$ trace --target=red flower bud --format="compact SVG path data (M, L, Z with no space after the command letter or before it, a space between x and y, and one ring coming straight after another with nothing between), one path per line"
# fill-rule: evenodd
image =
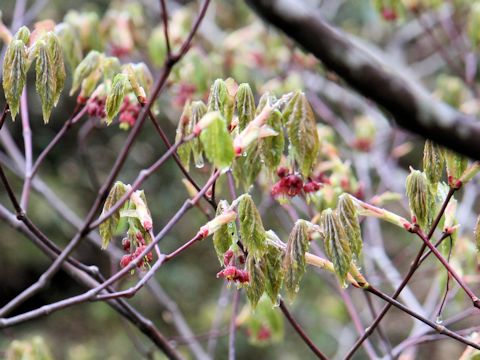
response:
M120 266L123 268L129 265L129 264L132 260L132 256L130 255L125 255L121 258L120 262Z

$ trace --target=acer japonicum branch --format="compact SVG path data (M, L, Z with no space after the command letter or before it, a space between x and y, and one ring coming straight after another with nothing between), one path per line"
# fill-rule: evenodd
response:
M269 23L275 26L297 42L300 46L318 58L327 69L336 73L362 95L376 102L378 106L390 113L398 125L413 132L476 160L480 159L480 144L477 140L480 136L480 124L477 119L459 112L448 105L436 100L419 85L397 70L378 56L374 56L355 42L352 37L341 30L328 24L315 9L311 8L302 0L295 1L273 0L246 0L247 4Z

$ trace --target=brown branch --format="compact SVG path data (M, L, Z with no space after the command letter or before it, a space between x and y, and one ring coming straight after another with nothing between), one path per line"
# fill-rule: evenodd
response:
M355 43L350 36L326 23L316 12L302 1L258 0L245 0L255 11L267 21L280 29L295 40L306 50L314 55L330 70L336 73L361 94L371 99L390 113L399 125L413 132L475 159L480 159L480 142L477 141L480 136L480 123L473 118L457 111L444 103L436 101L418 84L412 81L384 61L379 59Z

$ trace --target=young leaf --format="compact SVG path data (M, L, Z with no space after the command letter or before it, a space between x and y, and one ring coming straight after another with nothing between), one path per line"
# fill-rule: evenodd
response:
M117 74L114 78L111 91L106 100L105 108L107 117L106 118L107 124L111 123L113 119L118 113L122 104L127 91L127 87L129 83L127 75L123 74Z
M108 245L116 230L120 217L120 210L117 210L116 212L99 226L99 231L102 238L102 248L105 249ZM128 191L128 186L119 181L117 181L112 188L109 193L105 202L102 212L102 216L109 211L112 206Z
M234 242L234 237L236 233L236 229L235 222L231 222L223 225L213 234L213 242L216 253L221 265L224 265L223 258L224 253L227 251ZM218 216L225 212L229 208L228 203L224 200L219 202L216 213L216 216Z
M65 67L63 57L63 52L59 41L57 37L53 32L48 32L46 38L47 44L54 70L56 84L54 96L54 106L56 106L60 97L61 92L64 87L66 76Z
M57 93L57 82L55 64L49 47L43 40L39 40L37 43L36 72L36 90L41 99L43 117L45 124L48 123L51 111L54 106Z
M363 242L362 243L361 231L358 219L356 208L354 203L350 195L343 193L339 198L339 202L337 206L340 224L343 226L349 242L349 245L356 259L359 259L361 254Z
M27 68L27 54L24 42L20 40L14 40L8 45L3 64L3 86L5 97L11 112L12 119L14 120L19 110L19 100L25 84Z
M438 183L441 179L443 171L444 165L444 158L443 151L439 145L430 140L426 140L424 148L423 165L424 171L429 182L433 187L434 191L436 188Z
M332 261L334 265L335 271L339 279L342 286L346 286L346 278L350 268L352 258L352 254L345 230L342 226L338 217L338 214L330 209L327 209L322 212L321 220L321 224L324 234L325 251L327 255Z
M205 114L207 111L207 106L201 101L193 101L191 104L191 125L193 130L195 126ZM199 168L203 167L204 163L203 156L203 147L200 139L197 137L190 142L194 161L196 167Z
M253 93L248 83L243 83L239 85L238 90L236 96L236 106L238 114L239 124L239 130L242 131L246 126L255 116L255 102L254 98Z
M234 105L235 105L234 97L228 87L226 82L221 79L217 79L211 87L209 96L208 101L208 111L219 111L226 120L226 124L230 124L233 116Z
M247 328L248 340L252 345L263 346L278 342L282 340L284 335L284 322L281 312L272 306L267 296L263 295L260 299L254 311L248 307L240 312L238 319L241 324L244 317L245 319L245 324Z
M235 160L232 169L237 183L242 183L245 189L248 189L250 185L252 185L256 179L262 168L261 155L261 149L259 143L253 143L248 147L246 151L246 155L238 156Z
M81 84L84 79L85 79L99 68L101 64L101 60L102 56L98 51L92 50L87 55L78 65L75 70L73 78L73 82L72 87L70 91L70 95L73 95L77 91Z
M447 170L448 184L449 186L456 187L456 182L460 179L467 167L468 163L468 158L457 153L449 150L448 149L445 153L446 166Z
M247 194L242 196L238 206L238 210L240 225L240 232L244 246L245 246L247 251L257 259L261 259L266 250L266 236L262 221L259 213L250 195Z
M13 37L12 41L13 40L20 40L26 45L28 45L30 37L30 31L26 26L22 26L16 33Z
M298 291L300 282L306 270L305 254L309 247L309 243L308 224L303 220L298 220L295 224L289 236L288 242L283 261L283 270L285 274L284 282L287 293L292 300Z
M81 42L74 29L72 25L64 23L60 23L55 28L55 32L58 38L61 45L67 61L72 72L78 65L83 57Z
M432 215L435 210L434 204L434 200L428 187L426 175L420 171L411 169L411 173L406 180L406 193L409 200L409 206L413 216L415 216L417 222L423 230L427 230L427 227L430 223Z
M266 253L264 258L265 266L265 289L266 293L275 305L278 301L278 295L280 291L285 273L282 266L283 260L283 254L282 250L272 244L268 244Z
M265 290L265 278L264 271L259 260L256 260L254 256L249 255L247 259L246 265L249 276L249 281L246 287L246 291L247 297L252 307L255 308L258 302Z
M200 138L203 148L208 159L218 168L222 169L230 166L234 158L233 142L231 137L227 130L226 122L223 116L218 112L209 112L201 120L208 123L207 127L201 131Z
M175 140L177 143L192 132L193 128L192 123L192 118L190 102L188 100L184 105L183 111L180 118L176 132L176 136ZM177 150L177 153L183 165L188 172L190 161L190 157L192 150L192 144L190 141L179 146Z
M273 136L267 137L261 140L262 157L264 161L266 167L271 171L276 171L277 167L279 166L284 149L284 142L285 142L282 124L282 113L278 110L274 110L269 117L266 124L279 134L277 136Z
M305 95L300 92L296 92L287 105L283 115L287 125L288 139L289 137L293 157L298 164L300 171L304 177L308 177L317 158L319 147L319 142L315 119L311 108Z

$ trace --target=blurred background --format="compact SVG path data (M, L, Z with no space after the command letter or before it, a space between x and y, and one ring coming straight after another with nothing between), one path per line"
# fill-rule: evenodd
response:
M404 195L404 181L410 165L421 169L423 140L394 127L388 116L354 91L276 30L265 25L242 1L213 0L190 52L175 68L167 86L155 105L155 111L171 142L186 99L206 99L214 79L233 77L238 83L249 82L257 100L267 91L280 95L299 88L306 92L316 115L325 149L335 150L342 162L331 174L332 186L315 205L318 211L331 204L335 195L347 190L367 200L383 194L378 204L409 218ZM308 1L325 18L375 54L379 48L390 64L430 89L433 95L466 112L476 114L478 107L475 95L476 59L474 37L469 29L475 1L426 1L419 12L412 12L399 1L342 0ZM162 267L155 277L155 283L128 300L156 325L187 357L193 340L222 360L228 357L228 330L234 286L229 287L214 275L221 269L209 238ZM97 118L86 116L67 133L42 164L28 210L29 217L59 246L63 248L75 233L74 223L85 216L129 133L116 122L107 127ZM1 0L2 22L8 27L26 25L33 31L36 22L48 19L76 25L81 38L83 55L93 48L118 57L122 63L145 61L155 78L164 59L165 46L158 1ZM0 332L0 358L14 340L43 344L55 359L118 359L163 358L150 341L103 303L98 302L79 305ZM364 328L372 322L371 305L377 313L385 303L367 297L356 288L340 289L334 276L309 269L290 310L321 350L339 360L359 336L347 309L358 314ZM370 282L391 294L420 247L419 241L389 225L370 219L363 224L365 247L363 268ZM37 280L51 262L26 238L0 220L0 306ZM251 314L242 309L246 301L242 293L237 341L237 359L308 359L314 357L288 323L278 326L279 338L255 339L249 330ZM157 233L188 196L179 168L171 159L143 185ZM66 86L47 126L43 124L39 97L35 92L33 71L29 72L27 90L33 138L33 153L35 159L65 123L75 105L76 96L68 96L72 77L72 64L68 64ZM472 232L476 216L477 182L458 194L458 222L462 224L451 259L478 290L477 264ZM412 307L419 306L433 320L447 279L437 263L431 258L414 277L402 301ZM164 153L165 146L147 122L117 179L129 183ZM271 179L260 178L252 192L267 229L273 229L285 241L293 224L285 209L270 197ZM1 136L0 157L17 194L21 194L22 182L13 145L23 154L22 122L7 120ZM49 287L15 310L14 315L85 291L63 272L57 273ZM200 5L195 1L168 1L172 45L178 47L187 34ZM401 344L413 332L427 330L394 308L381 323L392 349ZM192 237L205 222L205 215L196 207L159 243L166 253ZM405 358L457 359L465 348L452 340L422 343ZM75 253L85 264L96 264L107 275L118 269L118 258L113 258L86 239ZM442 318L459 313L468 305L462 293L452 289ZM190 172L201 185L209 178L211 167L191 167ZM178 329L179 315L185 319L195 336L187 339ZM476 313L452 326L461 330L479 322ZM388 354L377 333L370 337L379 356ZM231 199L223 178L217 186L217 199ZM461 77L456 69L466 67L472 82ZM0 203L12 209L3 189L0 193ZM135 276L122 281L122 288L134 283ZM363 349L356 358L367 359ZM13 17L24 12L22 22ZM292 205L302 211L301 203ZM210 211L207 202L200 205ZM0 107L5 106L2 93Z

